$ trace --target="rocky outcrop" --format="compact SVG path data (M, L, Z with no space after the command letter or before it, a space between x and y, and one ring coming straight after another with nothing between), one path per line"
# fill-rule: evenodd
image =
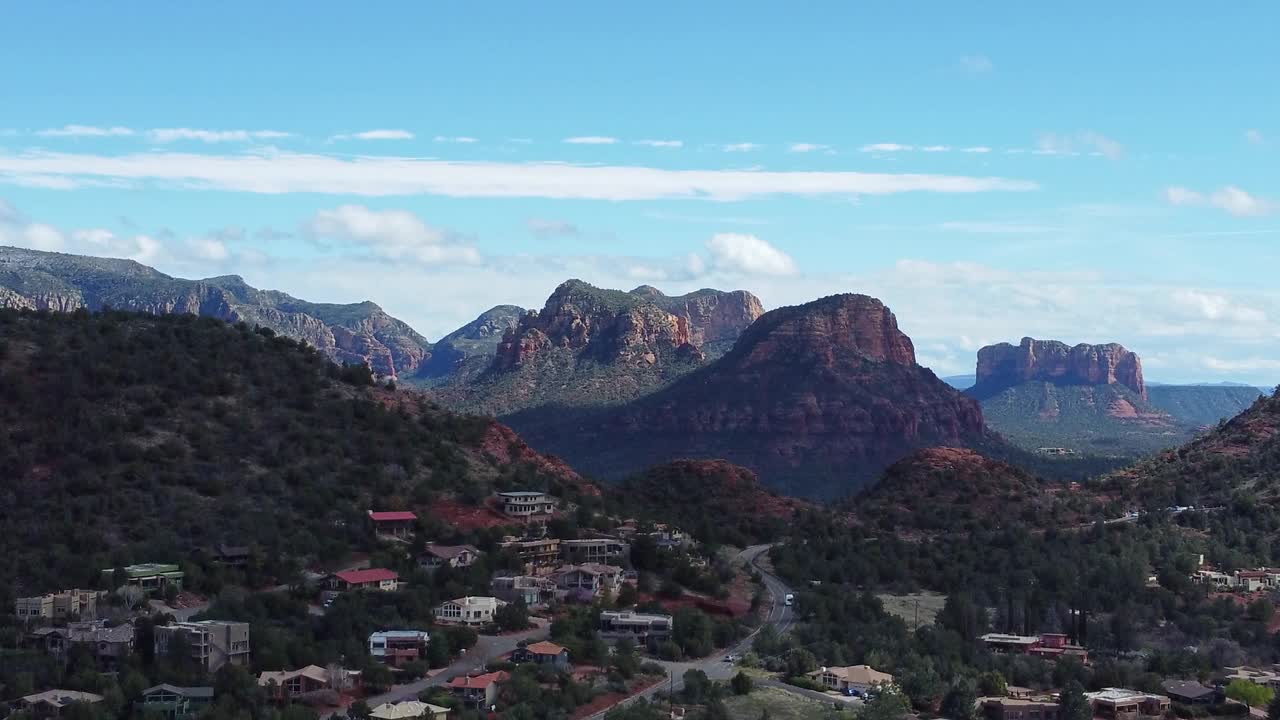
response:
M978 352L975 394L984 395L1030 381L1042 381L1060 385L1123 385L1145 399L1146 393L1140 358L1117 343L1098 345L1081 344L1071 347L1057 341L1040 341L1025 336L1017 347L1006 343L984 347Z
M0 306L66 312L84 308L95 312L106 307L155 314L193 314L266 327L279 334L308 343L338 363L366 363L377 373L384 376L412 375L431 356L431 345L404 323L392 317L371 301L350 305L310 303L279 292L254 289L237 276L224 276L194 281L171 277L134 261L60 254L5 247L0 249Z
M517 306L501 305L490 309L471 322L437 341L433 346L431 360L420 368L419 375L429 378L442 378L471 369L480 370L493 358L506 333L514 329L527 311Z
M861 295L837 295L799 306L770 311L757 319L725 356L662 390L614 411L573 417L511 417L510 422L535 445L563 456L581 471L621 475L672 457L719 457L755 470L768 486L803 497L845 495L873 479L883 467L915 448L939 444L959 444L984 432L980 406L915 363L912 342L898 329L894 315L879 300Z
M652 286L645 285L632 290L631 294L647 299L668 312L685 319L689 327L689 343L705 350L727 350L732 344L765 311L759 299L747 291L724 291L705 289L675 297L668 296Z

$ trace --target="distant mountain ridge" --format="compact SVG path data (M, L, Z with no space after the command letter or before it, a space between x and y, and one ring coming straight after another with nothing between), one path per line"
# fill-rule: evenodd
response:
M491 361L506 333L515 328L528 310L512 305L499 305L488 310L469 323L442 338L433 345L431 360L423 365L419 375L429 378L446 378L456 373L471 374L483 370Z
M253 288L237 275L196 280L175 278L133 261L53 253L0 246L0 307L68 312L83 308L95 312L105 307L159 314L193 314L266 327L281 335L308 343L337 363L366 363L377 373L385 376L412 375L431 355L431 344L405 323L389 315L374 303L336 304L310 303L280 292Z

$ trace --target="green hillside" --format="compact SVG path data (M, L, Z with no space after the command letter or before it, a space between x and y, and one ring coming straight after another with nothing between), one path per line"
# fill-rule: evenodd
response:
M1248 408L1262 394L1259 390L1251 386L1213 385L1185 386L1173 385L1147 386L1148 397L1152 405L1169 414L1178 422L1194 427L1212 427L1220 421L1231 418Z

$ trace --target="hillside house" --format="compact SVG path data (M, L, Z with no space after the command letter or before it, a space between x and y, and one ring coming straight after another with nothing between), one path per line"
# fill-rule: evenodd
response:
M377 511L369 510L368 514L369 520L375 534L380 536L406 540L415 534L417 523L417 515L411 511Z
M173 623L166 626L157 626L154 630L154 651L157 658L163 658L174 639L180 635L185 637L190 647L192 659L206 672L213 673L226 664L245 666L249 664L250 648L249 623L203 620Z
M74 645L83 645L89 650L100 667L107 669L116 667L133 652L135 639L135 628L130 622L108 627L105 621L71 623L65 627L42 627L29 634L29 641L50 655L64 661Z
M394 591L398 589L398 574L391 570L383 568L372 568L368 569L343 571L332 574L325 579L324 584L325 589L331 593L351 591Z
M104 596L106 592L95 590L70 589L54 593L15 599L15 615L21 620L43 619L48 620L63 620L73 618L91 620L96 618L98 600Z
M616 538L592 538L586 539L561 540L561 556L567 563L581 564L585 563L618 564L628 557L630 552L630 546L625 542Z
M1280 589L1280 569L1270 568L1259 568L1251 570L1238 570L1229 573L1219 571L1207 566L1202 566L1191 576L1195 582L1209 586L1219 590L1239 590L1245 592L1255 592L1261 590L1275 590Z
M512 491L497 493L497 502L502 512L509 517L522 520L543 519L548 518L556 511L557 505L555 500L545 493L534 491Z
M269 671L261 673L258 678L258 685L264 688L271 699L278 702L295 701L306 702L357 690L361 687L362 677L360 672L337 667L326 668L315 665L310 665L296 670L276 671Z
M1048 698L986 697L977 699L980 715L988 720L1060 720L1060 705Z
M1271 670L1247 666L1224 667L1225 676L1223 680L1227 683L1239 679L1265 686L1275 691L1280 691L1280 666L1272 666Z
M497 576L492 578L490 584L491 593L499 599L509 603L517 603L523 601L527 608L544 605L554 597L556 588L555 582L548 578L524 575L519 576Z
M77 703L90 704L95 704L103 701L103 696L92 693L69 690L55 689L22 697L17 702L18 708L27 711L35 718L60 717L65 709Z
M428 544L423 554L418 557L418 565L431 572L440 567L462 568L471 566L479 559L482 553L472 545L446 545Z
M435 609L434 615L438 622L449 624L460 624L470 626L481 626L493 623L496 610L508 604L494 597L478 597L468 596L448 601Z
M631 638L637 645L652 647L669 638L673 628L673 618L669 615L636 613L631 611L603 611L600 615L600 635L604 640L614 641L624 638Z
M857 665L841 667L824 667L807 675L830 690L848 695L865 695L867 691L882 686L893 685L895 681L892 675L878 671L867 665Z
M1101 691L1084 693L1093 708L1094 717L1106 720L1135 720L1141 717L1161 717L1169 711L1171 705L1169 697L1120 688L1107 688Z
M368 716L374 720L447 720L450 710L449 708L439 706L415 700L396 703L384 703L373 708Z
M393 667L399 667L419 659L424 656L430 635L425 631L417 630L389 630L372 633L368 639L369 654L376 660Z
M993 652L1022 654L1049 659L1056 659L1062 657L1073 657L1084 663L1088 662L1087 650L1082 646L1069 643L1067 635L1059 633L1047 633L1036 636L1025 636L997 633L987 633L979 639Z
M569 666L569 653L567 649L557 644L545 641L530 644L524 647L518 647L511 655L512 662L519 663L533 663L541 665L548 665L562 670Z
M509 679L509 675L505 672L500 671L473 676L462 676L451 679L447 686L454 695L466 705L476 707L488 708L495 705L498 697L500 684Z
M554 538L532 539L523 540L509 537L499 546L504 550L515 552L524 566L523 571L524 575L548 575L559 565L561 540Z
M605 593L616 594L622 585L623 570L617 567L595 563L560 567L552 576L558 590L571 596L580 595L589 599Z
M127 566L123 568L123 578L125 586L136 587L148 593L156 593L163 592L170 585L181 591L185 574L177 564L146 563ZM102 571L105 579L109 582L115 583L116 569L109 568Z
M1164 680L1161 685L1163 692L1173 701L1188 705L1208 705L1220 701L1219 689L1206 686L1196 681L1172 680Z
M220 543L210 550L211 558L215 564L240 569L246 568L252 551L246 546L235 546L224 543Z
M168 720L190 720L196 717L211 705L214 697L214 687L182 687L165 684L160 684L143 691L140 703L144 713L157 715Z

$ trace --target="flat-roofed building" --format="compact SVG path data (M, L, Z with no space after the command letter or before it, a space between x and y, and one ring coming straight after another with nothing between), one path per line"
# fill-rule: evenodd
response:
M544 492L530 491L509 491L497 493L497 499L502 512L511 517L521 519L529 519L538 517L549 516L555 512L557 506L555 500Z
M154 627L155 656L163 657L176 637L184 635L190 647L191 657L206 671L212 673L227 664L248 666L250 654L249 624L242 622L228 622L208 620L173 623L169 625Z
M673 618L669 615L636 613L631 611L603 611L600 615L600 636L607 640L618 640L626 637L634 640L637 644L650 647L670 637L673 629Z

